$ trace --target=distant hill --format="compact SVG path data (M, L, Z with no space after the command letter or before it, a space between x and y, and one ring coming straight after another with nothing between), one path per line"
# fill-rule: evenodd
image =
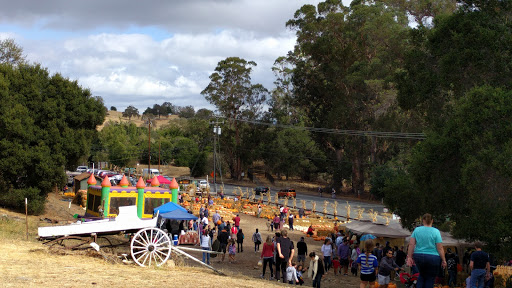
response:
M139 127L145 126L144 121L141 117L137 118L138 117L132 117L130 121L127 117L122 117L122 112L118 111L108 111L105 120L103 124L97 127L97 130L100 131L104 127L105 123L108 123L110 121L119 123L124 122L131 122L138 126ZM160 119L156 118L153 123L152 128L158 129L160 127L166 124L171 120L180 118L176 115L171 115L167 117L161 117Z

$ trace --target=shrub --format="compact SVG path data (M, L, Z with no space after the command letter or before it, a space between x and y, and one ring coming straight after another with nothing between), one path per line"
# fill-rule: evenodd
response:
M28 213L31 214L38 215L44 212L45 205L46 201L45 197L41 196L38 189L33 187L22 189L11 189L1 194L0 195L0 203L1 205L19 212L25 212L25 197L28 201Z

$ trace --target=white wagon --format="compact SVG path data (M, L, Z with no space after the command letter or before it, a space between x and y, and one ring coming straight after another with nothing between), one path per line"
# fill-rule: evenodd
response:
M104 242L103 247L113 246L106 236L120 234L134 234L130 243L131 256L136 263L141 266L163 265L169 258L171 254L171 240L165 232L157 227L157 217L150 219L141 219L137 217L137 206L125 206L119 208L119 215L113 219L105 219L87 222L80 221L67 225L59 226L39 227L38 230L39 239L45 241L45 244L52 245L60 245L70 249L80 249L89 248L91 243Z

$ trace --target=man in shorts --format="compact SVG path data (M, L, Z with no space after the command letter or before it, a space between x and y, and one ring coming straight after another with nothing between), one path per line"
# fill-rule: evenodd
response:
M227 230L223 229L219 234L218 239L220 243L220 247L218 252L223 252L222 256L221 257L221 261L218 262L224 261L225 255L229 237Z
M303 237L302 236L299 242L297 242L297 249L298 251L297 256L297 261L299 264L300 262L303 267L305 264L305 263L307 252L307 245L305 242L305 238Z
M378 279L379 288L387 288L387 287L390 282L390 277L391 273L395 273L395 271L399 271L400 269L393 259L393 250L388 250L385 256L381 259L378 271Z

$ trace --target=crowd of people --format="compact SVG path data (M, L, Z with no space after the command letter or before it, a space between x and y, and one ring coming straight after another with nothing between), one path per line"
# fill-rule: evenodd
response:
M287 208L281 205L279 214L267 222L267 231L274 233L265 237L265 242L257 227L252 234L251 240L254 245L254 253L259 253L262 270L260 277L264 279L275 280L285 283L303 285L305 274L311 279L313 287L320 287L323 277L332 269L334 275L349 276L349 269L351 275L360 278L360 288L371 287L377 282L380 288L385 288L398 276L398 272L407 266L411 267L411 275L417 274L416 288L432 287L436 284L447 284L452 287L457 285L457 275L461 268L470 273L466 287L493 287L493 278L490 269L489 255L483 251L481 243L476 243L474 252L468 248L463 258L462 265L458 262L459 257L448 248L445 254L440 232L432 226L432 216L426 213L422 218L423 225L416 228L411 235L406 255L403 247L391 247L389 241L382 245L371 240L366 240L361 248L357 237L339 232L326 238L319 251L309 251L304 236L296 242L289 238L288 231L293 229L293 217L288 216ZM217 210L211 217L213 223L208 222L209 211L207 206L201 206L198 220L189 222L187 228L197 230L200 236L200 245L203 250L214 250L220 252L219 262L223 262L227 252L230 263L237 263L236 254L244 252L244 232L240 226L241 220L239 214L229 220L222 218ZM204 252L203 263L210 264L210 253ZM448 282L442 283L445 271L448 275ZM312 235L314 230L311 225L306 233ZM289 230L283 227L285 221L288 221ZM181 221L180 230L186 225Z

